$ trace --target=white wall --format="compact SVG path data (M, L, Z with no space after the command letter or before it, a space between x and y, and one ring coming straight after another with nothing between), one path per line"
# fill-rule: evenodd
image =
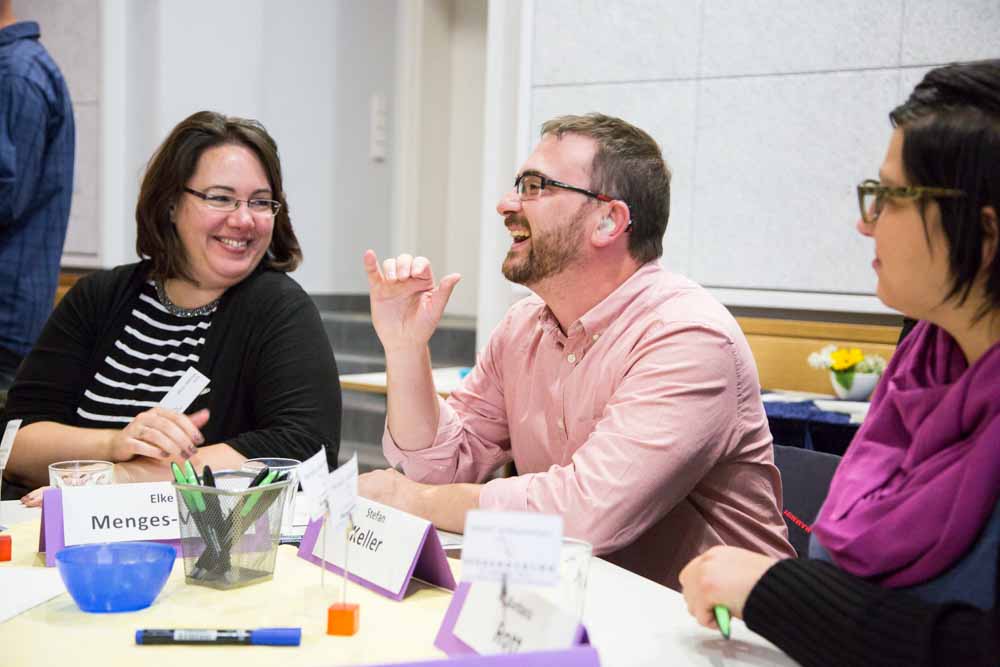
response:
M761 2L718 0L548 0L535 3L531 88L532 142L542 121L558 114L600 111L622 117L649 131L660 143L674 172L671 218L665 240L665 264L709 286L728 304L877 312L883 309L873 297L872 245L852 230L858 214L853 185L876 174L891 132L886 113L903 100L928 67L956 60L996 57L996 35L1000 33L1000 4L993 0L839 0L769 0Z
M52 49L66 74L78 113L77 189L64 265L110 266L134 260L134 205L144 165L157 145L178 122L196 110L209 109L260 120L278 142L293 225L304 251L305 261L294 277L312 293L361 292L368 288L359 259L365 247L387 247L392 186L391 161L392 137L388 136L389 160L376 163L369 158L369 99L376 92L387 98L390 115L395 84L396 0L303 0L280 4L261 0L143 0L73 0L66 2L45 1L37 4L56 39Z

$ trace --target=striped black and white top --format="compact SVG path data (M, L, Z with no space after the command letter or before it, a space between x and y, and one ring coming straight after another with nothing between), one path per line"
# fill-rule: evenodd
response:
M158 298L155 284L150 280L142 289L129 318L110 351L98 367L80 402L77 412L82 427L120 428L140 413L157 405L189 367L197 365L210 326L213 312L190 312L180 315L172 313ZM207 393L212 389L209 385L201 394Z

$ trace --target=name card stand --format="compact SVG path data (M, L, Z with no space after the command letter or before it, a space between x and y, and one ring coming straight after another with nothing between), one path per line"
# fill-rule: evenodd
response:
M455 628L470 592L472 583L463 581L457 587L434 642L435 646L451 657L477 655L477 651L459 638L455 633ZM559 660L551 664L570 664L575 665L588 664L585 652L573 652L574 648L589 646L589 637L584 626L579 624L569 649L553 651L538 651L506 654L513 657L524 656L534 656L546 654L559 655L566 653L585 658L585 662L563 662Z
M350 580L386 597L398 601L404 599L411 577L450 590L455 590L456 584L436 531L430 522L374 501L359 497L353 513L354 526L348 540L350 571L347 576ZM323 560L323 541L326 537L323 519L309 522L298 553L299 557L341 575L344 550L342 533L338 530L330 537L326 547L327 561Z
M44 491L38 550L46 554L46 566L51 567L56 565L55 555L66 546L106 542L148 541L165 542L179 549L180 541L178 511L173 488L169 482L83 487L72 489L51 488ZM72 506L64 507L65 491L72 497Z

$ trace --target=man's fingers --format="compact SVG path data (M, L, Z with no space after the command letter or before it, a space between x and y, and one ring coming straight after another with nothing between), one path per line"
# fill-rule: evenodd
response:
M440 318L455 287L461 278L460 274L451 274L443 278L437 288L432 292L430 301L433 314L435 318Z
M363 256L363 262L370 288L382 283L383 277L379 269L379 265L376 253L372 249L367 249Z
M395 258L384 259L382 263L382 270L385 280L389 282L394 282L396 279L396 262Z
M398 280L403 281L409 279L411 272L411 265L413 261L413 257L408 254L401 254L396 259L396 271Z
M461 279L461 274L449 274L442 279L438 287L439 291L440 291L445 302L446 303L450 297L455 287Z
M433 280L430 264L429 260L425 257L421 256L417 256L413 260L411 268L411 276L423 279Z

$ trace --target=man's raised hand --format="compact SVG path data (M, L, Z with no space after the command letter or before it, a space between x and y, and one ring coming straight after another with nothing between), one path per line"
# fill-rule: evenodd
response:
M380 267L375 251L368 249L363 258L370 289L370 299L373 325L387 353L426 346L438 323L454 287L462 277L458 274L449 274L435 284L429 260L424 257L405 254L384 260Z

